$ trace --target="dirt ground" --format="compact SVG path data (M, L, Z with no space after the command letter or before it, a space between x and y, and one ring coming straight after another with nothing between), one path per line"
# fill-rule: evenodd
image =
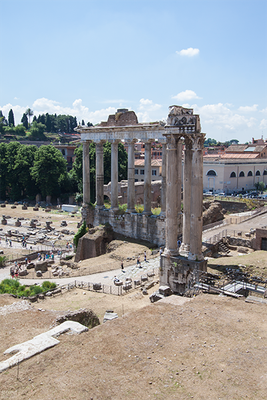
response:
M139 300L130 300L131 293L128 298L116 299L125 303L125 313L117 319L101 325L77 336L63 335L59 336L60 344L6 371L1 374L1 399L92 399L96 400L119 399L211 399L266 399L267 381L267 365L266 361L267 333L266 304L249 304L244 301L211 295L200 295L180 306L163 303L149 304L146 296L146 306L134 311L126 306L130 303L138 304ZM30 310L1 316L0 362L6 358L2 353L8 347L32 338L50 328L59 312L50 310L39 311L37 307L59 309L64 308L62 303L69 307L84 305L97 307L97 300L82 294L75 295L76 289L69 297L61 298L61 305L58 298L48 300ZM113 297L107 295L103 298L99 297L99 304L103 299L110 309Z
M0 399L55 400L69 399L118 400L152 399L159 400L167 399L226 400L265 400L267 388L267 305L247 303L244 299L234 299L217 295L201 294L180 305L163 302L150 304L149 295L143 295L139 289L121 297L99 293L89 292L75 288L69 292L31 304L30 309L18 312L0 313L0 362L8 358L3 353L7 348L31 339L51 328L55 322L56 317L64 311L85 308L92 309L99 317L101 325L79 335L63 335L59 336L60 344L0 374L1 389ZM263 275L267 269L266 252L254 252L245 256L225 257L209 261L209 270L216 273L221 271L223 265L245 265L248 269L252 264L257 270L258 275ZM119 257L130 257L136 253L143 253L143 248L122 240L112 257L108 254L80 266L91 273L114 261L116 269L119 265ZM15 303L15 310L19 309L20 300L6 295L0 295L0 308ZM103 316L107 309L112 309L120 317L103 325ZM156 290L157 286L149 289L149 294Z

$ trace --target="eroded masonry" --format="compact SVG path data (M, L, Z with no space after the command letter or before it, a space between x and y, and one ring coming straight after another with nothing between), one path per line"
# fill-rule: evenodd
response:
M200 120L199 116L194 114L192 109L175 106L170 106L166 124L162 122L139 124L135 112L122 109L114 115L109 116L108 121L93 127L78 126L77 131L81 133L81 139L83 144L83 218L89 224L94 225L103 224L109 222L115 231L137 239L144 239L166 247L161 258L161 284L169 284L174 292L182 293L188 285L197 271L205 269L206 265L202 253L202 213L203 179L203 154L204 136L201 132ZM158 217L151 214L151 143L156 141L162 144L162 176L161 199L161 213ZM145 143L144 200L144 210L142 214L135 212L134 150L134 145L138 141ZM118 144L122 140L128 147L128 175L127 198L127 212L120 216L118 212ZM104 206L104 183L103 144L108 140L111 144L111 207L108 211ZM92 141L96 143L96 209L90 209L90 182L89 143ZM182 233L182 243L178 249L177 239ZM183 214L181 210L181 197L183 187ZM184 158L184 169L182 175L182 154Z

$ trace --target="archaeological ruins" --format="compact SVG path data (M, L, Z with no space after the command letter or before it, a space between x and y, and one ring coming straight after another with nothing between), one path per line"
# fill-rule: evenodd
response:
M203 148L205 135L201 133L200 118L190 109L177 106L170 106L167 122L144 123L140 124L134 112L123 109L118 110L116 114L109 116L108 121L92 127L78 126L77 130L81 135L83 146L83 218L88 225L110 224L115 232L119 232L129 237L150 241L160 246L164 245L165 249L161 257L160 280L161 285L169 285L174 292L182 294L194 279L199 270L206 270L206 264L202 252L202 211L203 189ZM161 201L161 212L159 216L153 216L151 209L151 143L156 141L162 144L162 170ZM144 210L141 214L135 212L134 146L137 141L145 142L144 205ZM118 212L118 144L121 141L128 146L128 153L127 212L121 216ZM103 144L108 140L111 144L111 209L104 208L104 185ZM90 198L90 181L89 144L92 140L96 145L96 206L94 210L89 206ZM184 152L184 170L182 174L182 152ZM181 196L183 192L183 212L181 212ZM181 247L177 239L182 236Z

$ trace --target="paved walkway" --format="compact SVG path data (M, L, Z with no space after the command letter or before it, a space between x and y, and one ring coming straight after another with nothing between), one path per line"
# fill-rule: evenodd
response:
M120 269L103 272L84 276L74 277L70 277L54 278L48 280L54 282L60 285L64 285L75 281L79 282L100 283L109 285L113 285L115 275L118 279L123 281L127 278L131 278L135 280L159 267L159 257L146 261L145 263L143 260L141 264L142 268L140 268L135 265L128 266L124 268L124 272ZM23 278L19 280L21 284L32 285L36 283L40 284L45 280L36 278L32 279ZM9 267L4 267L6 268L0 269L0 281L7 278L10 278L10 271Z

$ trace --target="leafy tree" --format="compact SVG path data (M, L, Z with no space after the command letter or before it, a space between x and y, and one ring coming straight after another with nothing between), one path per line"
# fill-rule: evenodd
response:
M7 148L7 144L5 143L0 143L0 199L2 200L6 199L6 194L8 182L8 167Z
M10 109L8 116L8 124L10 127L15 126L14 114L12 109Z
M25 136L26 134L26 129L23 124L19 124L21 125L17 125L15 128L15 134L21 136Z
M262 182L256 182L254 186L255 186L256 190L263 191L265 190L265 186L264 182L260 181Z
M46 112L45 123L46 127L46 131L50 133L51 131L52 124L51 123L51 118L49 114L47 113Z
M27 137L32 140L46 140L46 136L44 134L46 127L44 124L34 121L30 129L29 133L27 133Z
M34 162L34 158L37 148L35 145L26 146L28 145L20 145L17 152L13 167L13 172L17 179L13 182L11 194L13 199L16 200L22 197L28 196L31 197L35 196L38 192L37 184L33 181L30 170L33 166Z
M24 113L22 117L21 121L26 130L28 129L28 119L26 114Z
M82 118L82 124L84 127L85 123L84 120Z
M0 111L0 132L1 134L5 133L5 128L8 124L8 123L6 119L1 110Z
M51 145L43 145L35 152L33 167L30 169L32 177L38 186L40 191L43 196L51 195L58 196L60 193L60 180L66 173L67 163L60 151Z
M27 117L28 115L29 127L30 125L30 120L31 116L35 115L34 114L33 111L29 108L28 108L25 113L26 115Z

